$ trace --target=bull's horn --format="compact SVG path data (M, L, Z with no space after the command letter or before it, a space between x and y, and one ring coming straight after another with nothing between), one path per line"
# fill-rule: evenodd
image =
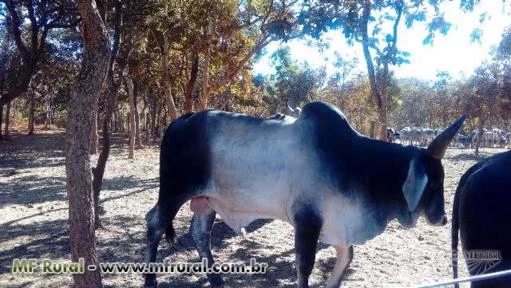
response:
M289 101L286 102L287 108L288 109L290 113L294 113L296 111L292 108L291 107L289 104Z
M437 159L441 159L444 155L447 148L450 142L454 137L458 131L462 126L466 118L465 114L459 119L439 134L428 146L427 150L433 158Z

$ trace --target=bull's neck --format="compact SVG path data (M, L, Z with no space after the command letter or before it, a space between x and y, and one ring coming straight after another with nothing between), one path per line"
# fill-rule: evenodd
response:
M402 186L407 176L410 161L415 157L421 153L421 148L413 146L404 146L400 144L385 142L364 137L360 137L356 142L358 144L353 146L358 147L364 156L360 159L362 167L367 168L364 186L368 200L378 204L379 207L387 207L384 213L386 217L391 218L399 215L395 214L405 213L407 209L402 190Z
M416 156L419 155L422 149L415 146L404 146L404 145L377 140L361 136L356 141L360 148L363 148L363 152L368 157L364 157L369 164L372 163L383 165L386 167L379 167L379 165L371 165L369 166L375 169L380 168L393 168L391 169L384 169L386 173L402 173L402 170L407 171L409 161Z

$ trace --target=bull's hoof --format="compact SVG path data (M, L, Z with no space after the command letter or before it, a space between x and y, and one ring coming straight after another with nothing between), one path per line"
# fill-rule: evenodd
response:
M156 288L157 286L157 280L155 279L147 279L146 277L144 284L144 288Z

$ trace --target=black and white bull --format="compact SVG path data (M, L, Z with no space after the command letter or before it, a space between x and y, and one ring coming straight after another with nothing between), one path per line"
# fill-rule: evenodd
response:
M443 184L444 174L441 159L449 143L463 123L464 118L460 119L435 139L427 149L384 142L364 137L352 128L342 113L332 105L314 101L304 106L298 118L287 116L282 119L264 119L238 114L216 111L205 111L181 116L167 128L162 142L160 164L160 189L158 202L147 214L147 262L155 262L158 244L164 231L168 240L172 240L175 235L172 222L180 207L189 200L193 216L190 230L200 257L207 259L210 266L213 262L210 246L210 233L217 212L235 232L243 233L243 228L256 219L280 219L293 225L295 230L295 246L298 280L298 287L308 287L308 279L314 265L317 241L336 246L337 260L326 287L339 287L344 271L353 257L353 244L361 244L383 232L388 222L395 218L406 227L413 227L421 214L433 225L445 225L447 220L444 210ZM223 287L223 280L219 274L207 274L211 287ZM156 275L146 273L145 286L156 287Z
M470 274L487 273L511 269L511 230L509 229L511 220L511 150L494 156L478 163L471 167L462 177L457 188L454 200L452 220L452 252L453 274L456 279L458 275L457 266L457 256L458 236L461 236L462 251L488 250L499 251L503 261L493 267L489 266L498 262L480 262L485 259L466 259ZM472 283L472 288L481 287L489 288L494 287L507 288L511 287L511 275L507 277L481 281ZM492 267L485 271L480 269L485 267Z

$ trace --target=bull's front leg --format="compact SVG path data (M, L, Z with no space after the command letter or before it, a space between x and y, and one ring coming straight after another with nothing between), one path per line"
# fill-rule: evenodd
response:
M339 288L341 284L341 281L346 270L353 258L353 246L336 246L336 262L333 271L329 278L327 283L326 288Z
M322 219L312 207L305 207L307 206L298 208L294 215L295 237L295 245L296 263L298 280L297 281L297 287L302 288L308 288L308 280L313 268L315 261L315 257L318 240L322 225Z

